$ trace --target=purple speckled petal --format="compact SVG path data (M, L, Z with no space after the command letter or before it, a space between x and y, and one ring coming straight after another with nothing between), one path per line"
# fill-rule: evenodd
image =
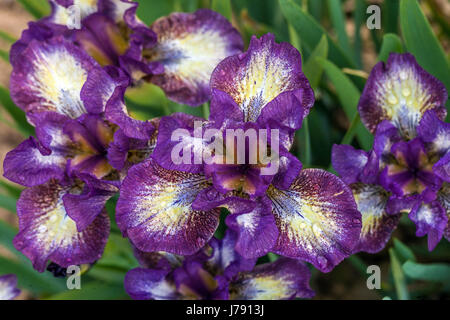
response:
M152 156L159 165L166 169L195 173L200 173L203 169L203 150L207 145L207 141L203 139L203 129L202 124L205 120L201 118L186 114L180 113L176 113L172 115L162 118L159 124L157 143ZM201 125L195 130L195 122ZM178 152L175 157L174 152Z
M424 142L428 153L430 153L433 157L440 158L450 151L450 123L443 122L439 119L437 114L433 111L427 111L424 115L417 129L418 135L420 139Z
M80 187L70 185L64 186L52 180L46 184L30 188L23 191L17 205L17 211L19 219L19 232L14 239L14 246L32 261L34 269L40 272L44 272L48 259L64 268L70 265L93 263L101 257L104 248L109 234L110 224L106 210L96 218L92 224L82 232L78 232L75 223L67 214L63 204L62 197L68 193L81 193Z
M435 110L438 114L440 119L444 119L446 114L445 104L447 100L448 96L444 85L418 65L413 55L408 53L402 54L398 54L392 53L389 58L386 64L382 62L378 63L373 69L367 82L359 103L358 108L362 121L369 130L374 133L378 124L384 120L389 120L398 128L403 136L410 138L416 137L416 128L424 112L428 110Z
M52 178L59 179L63 179L67 160L62 154L56 153L50 153L48 149L44 148L32 137L30 137L13 150L7 153L3 164L4 168L4 177L12 181L25 186L35 186L44 183Z
M12 300L17 297L20 293L20 291L17 287L17 276L13 274L7 274L9 275L4 275L0 276L0 300Z
M323 272L329 272L341 261L351 254L359 239L361 228L361 214L357 211L357 207L350 188L334 175L323 170L315 169L308 169L302 171L288 190L280 190L270 187L268 191L268 196L272 201L272 209L279 231L279 236L273 252L289 257L307 261Z
M428 247L429 251L432 251L441 239L444 233L445 228L447 227L448 219L446 211L441 205L438 201L434 201L430 203L420 203L416 204L409 214L409 218L415 223L417 228L416 232L416 236L421 237L428 234Z
M266 255L274 246L278 237L278 230L271 209L271 201L265 197L260 200L256 207L252 211L229 215L226 219L227 226L238 234L238 238L236 244L236 251L241 255L247 258L256 258Z
M249 48L246 53L229 57L222 61L214 71L211 77L211 88L227 93L235 102L240 110L240 121L257 121L260 116L266 121L273 116L281 123L285 123L298 128L300 119L307 115L314 102L314 94L307 80L302 72L301 63L301 55L294 47L287 43L276 44L273 34L266 34L259 39L252 37ZM221 117L221 113L228 110L222 110L220 105L213 98L211 108L212 118ZM284 92L290 92L277 99L272 101Z
M67 193L62 198L64 206L68 216L76 223L78 232L81 232L85 230L93 223L97 216L101 214L105 207L106 202L119 191L117 187L109 183L100 181L89 175L84 174L79 176L85 183L85 185L82 193L78 194L73 194Z
M210 187L203 175L166 170L159 166L151 159L131 167L121 187L120 197L117 206L117 223L122 232L127 235L138 249L146 252L157 251L166 251L171 253L187 255L195 253L211 239L219 223L220 210L216 209L208 211L197 211L192 209L191 205L201 190Z
M149 61L160 61L164 67L164 74L152 76L151 81L162 88L170 99L180 103L196 106L206 102L210 96L210 88L209 83L211 74L218 63L227 57L242 52L243 48L243 42L239 33L228 20L216 12L206 9L200 9L193 13L174 13L166 17L162 17L153 23L151 27L158 37L158 42L155 48L149 51Z
M256 266L254 270L249 272L241 273L238 278L230 284L230 300L276 300L300 298L312 298L314 294L309 285L309 281L311 276L308 267L300 261L286 258L280 258L277 261Z
M80 95L81 90L87 79L89 71L96 65L95 61L79 48L60 37L43 42L32 41L28 48L24 50L14 66L10 82L11 97L18 106L28 113L33 113L45 111L53 111L75 119L86 112L86 109Z
M179 298L179 294L177 293L175 283L167 279L168 271L169 270L136 268L131 270L126 274L124 282L125 290L130 296L132 299L139 300L174 300Z
M355 253L361 251L372 253L376 253L382 250L385 246L398 223L401 216L401 214L395 214L391 215L386 212L386 206L390 194L381 187L377 185L371 185L359 183L351 184L351 187L358 209L362 216L362 227L360 239L354 250Z

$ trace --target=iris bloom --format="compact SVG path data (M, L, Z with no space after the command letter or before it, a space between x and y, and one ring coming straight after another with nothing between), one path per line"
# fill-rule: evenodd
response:
M32 23L12 49L13 65L17 62L15 58L34 39L42 41L56 36L61 35L80 46L102 66L118 66L132 79L133 85L143 78L159 86L165 91L168 98L180 103L196 106L206 102L210 97L209 82L212 71L219 62L226 57L241 52L243 48L243 41L238 31L221 15L208 9L200 9L193 13L175 13L157 20L149 28L136 17L137 2L126 0L51 0L52 14L36 23ZM79 8L81 29L75 29L70 26L73 5Z
M349 146L335 146L333 150L333 166L345 182L350 184L363 219L362 235L357 250L376 252L384 247L399 220L401 212L408 212L410 218L417 226L416 236L428 235L428 246L431 251L444 236L449 239L449 193L450 125L442 121L446 115L444 103L447 99L446 90L441 83L423 70L409 54L400 55L392 53L387 64L379 63L372 72L358 106L361 117L369 129L376 132L373 150L369 152L354 149Z
M17 277L12 274L8 274L10 275L6 275L0 276L0 300L12 300L17 297L20 293L20 291L17 287Z
M299 52L287 43L276 44L272 35L266 35L260 39L252 38L248 52L227 58L219 64L213 73L211 82L212 87L211 117L208 121L180 114L160 120L157 145L151 158L131 168L122 185L117 208L117 225L139 250L146 252L164 251L180 255L192 255L206 245L212 237L219 223L220 207L226 207L231 213L226 220L227 225L238 233L235 249L246 258L254 258L264 255L269 251L285 256L310 262L326 273L350 254L359 237L361 226L361 218L350 190L341 180L326 171L313 169L300 171L302 165L292 156L280 157L280 172L264 178L257 169L248 165L217 165L211 170L205 164L175 164L170 157L175 143L170 138L175 129L185 129L185 135L180 137L180 143L195 149L210 142L190 135L195 129L195 120L204 121L199 130L203 131L210 127L218 128L254 126L280 130L280 152L289 150L295 132L313 104L313 93L301 70L301 58Z
M200 251L194 255L185 257L178 256L168 253L159 252L143 253L138 251L137 255L142 267L130 270L125 277L125 288L127 292L133 299L146 300L204 299L257 300L274 300L312 297L315 293L309 288L310 271L301 261L281 258L274 262L255 266L256 259L245 259L234 251L236 237L232 232L228 232L222 240L214 238Z
M64 268L73 264L93 263L101 256L109 234L109 218L104 207L107 200L117 192L126 170L117 170L109 163L109 147L115 136L121 134L120 124L134 123L124 130L131 135L150 137L155 127L149 122L141 122L129 118L123 110L119 112L112 106L107 118L106 109L115 92L121 93L128 83L128 79L115 69L103 69L81 49L61 37L41 42L34 40L21 53L11 77L11 93L14 100L27 114L28 119L36 128L36 138L31 137L7 154L4 163L4 174L8 179L28 187L22 194L17 205L19 220L19 233L14 240L15 247L29 258L37 270L44 271L48 259ZM123 157L127 158L128 150L121 150ZM114 158L120 156L116 150ZM106 119L112 118L115 123Z

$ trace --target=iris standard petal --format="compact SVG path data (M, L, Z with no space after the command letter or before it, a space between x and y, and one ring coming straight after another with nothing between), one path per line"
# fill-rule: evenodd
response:
M96 65L95 61L79 48L60 37L43 42L32 41L28 47L22 52L21 57L13 67L11 78L11 96L16 104L28 113L35 113L45 111L53 111L67 116L71 118L76 118L87 112L80 95L83 86L87 80L89 71Z
M416 136L416 128L424 113L428 110L435 110L438 114L440 119L444 119L446 114L445 104L447 100L448 95L444 85L438 80L424 70L416 61L413 55L408 53L402 54L392 53L386 63L380 62L374 67L367 82L359 103L358 108L362 121L369 130L374 133L379 123L384 120L389 120L398 128L403 136L408 138L412 138Z
M288 121L297 126L299 121L295 117L303 117L307 115L314 102L314 94L307 79L302 72L300 54L294 47L287 43L276 44L272 34L266 34L259 39L252 37L249 48L246 53L229 57L222 61L214 71L211 77L211 88L224 92L229 95L239 108L240 118L235 120L256 122L262 113L264 118L271 116L279 117L277 107L288 100L289 104L283 105L282 114L287 117L282 122ZM213 98L211 108L211 118L223 117L221 106ZM291 92L292 96L286 95L278 101L270 102L285 92ZM231 114L237 114L236 109ZM269 108L263 111L265 107Z
M209 83L211 74L218 63L227 57L241 52L243 48L243 42L239 33L228 20L216 12L206 9L200 9L193 13L175 13L159 19L152 24L151 29L158 35L158 42L156 46L145 54L149 61L159 61L164 67L164 73L151 77L151 81L162 88L169 98L177 102L194 106L199 105L207 101L210 95Z

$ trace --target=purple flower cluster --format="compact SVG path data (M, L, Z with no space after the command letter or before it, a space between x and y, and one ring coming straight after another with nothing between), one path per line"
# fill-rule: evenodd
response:
M358 106L362 121L375 136L374 148L368 152L348 146L334 146L333 165L343 179L321 169L303 169L299 160L290 153L295 134L314 105L314 94L303 72L300 53L288 43L276 43L272 34L251 38L248 50L244 52L241 36L223 16L204 8L193 13L174 13L147 26L136 17L137 2L125 0L53 0L51 16L32 23L12 49L11 95L14 101L26 114L37 133L7 154L4 163L5 177L26 187L17 204L20 231L14 240L14 246L31 260L35 269L43 273L49 262L60 267L93 263L101 258L110 233L110 218L104 206L112 196L119 194L114 218L122 234L132 242L141 267L128 272L125 281L126 292L135 299L283 299L312 297L306 261L322 272L329 272L346 257L358 251L376 252L384 248L403 211L416 223L418 237L427 234L430 251L443 237L450 238L449 214L450 210L450 125L444 122L447 92L441 83L423 70L409 54L391 55L387 64L379 63L372 72ZM128 113L125 101L126 90L145 81L158 85L175 102L196 106L210 100L210 117L205 119L181 113L145 121L134 119ZM277 131L278 136L244 140L244 155L229 155L228 141L238 139L229 132L246 132L250 129L257 133ZM80 28L69 28L70 10L75 5L81 12ZM271 252L282 256L273 262L256 266L257 259ZM250 162L251 150L263 151L275 159L269 163L258 157ZM195 150L214 151L212 161L197 161ZM221 215L227 228L223 240L216 237ZM186 161L174 162L174 149ZM217 145L228 152L216 153Z
M355 251L377 252L383 249L397 225L402 212L406 212L417 227L416 236L428 235L428 250L433 250L443 236L450 241L450 124L443 121L446 115L445 104L448 98L445 86L419 66L413 56L407 54L391 54L386 64L381 62L375 66L368 80L360 101L358 108L362 121L375 136L373 149L367 152L345 145L333 146L333 166L345 182L350 185L362 217L363 223L361 237Z

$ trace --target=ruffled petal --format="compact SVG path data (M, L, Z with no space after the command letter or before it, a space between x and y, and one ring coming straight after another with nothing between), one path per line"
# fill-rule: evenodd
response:
M79 48L59 37L44 42L32 41L28 47L22 53L20 58L14 66L11 78L11 96L16 104L28 113L33 113L45 111L53 111L72 118L76 118L87 112L80 95L83 86L87 80L89 71L96 65L95 61Z
M444 85L418 65L414 57L410 53L402 54L396 54L394 53L390 55L386 65L382 62L378 63L373 69L367 82L359 103L358 108L362 121L369 130L374 133L378 124L384 120L389 120L399 129L402 135L408 138L412 138L416 136L416 128L424 113L428 110L436 110L440 119L444 119L446 114L445 104L448 97L447 92Z
M358 183L350 185L358 207L358 209L362 216L362 227L360 239L353 252L365 251L363 252L374 253L381 251L389 240L392 232L397 226L401 216L401 214L395 214L391 215L386 212L386 206L390 195L382 187L375 185L370 185Z
M301 118L307 115L314 102L314 94L307 80L302 72L300 54L294 47L287 43L276 44L272 34L266 34L259 39L252 37L249 48L246 53L229 57L222 61L214 71L211 77L211 88L224 92L230 96L238 108L240 116L237 120L255 122L262 114L262 119L273 117L284 123L298 127ZM211 114L212 118L228 117L228 114L222 115L224 111L213 98L211 108ZM291 94L286 94L274 101L272 101L285 91ZM232 114L237 114L238 110L233 110ZM282 112L278 115L280 104Z
M20 293L20 291L17 287L17 279L16 275L11 274L7 275L0 276L0 300L12 300L17 297Z
M432 251L441 239L447 226L448 220L446 211L438 201L434 201L430 203L419 203L414 206L409 214L409 218L415 223L417 228L416 232L416 236L421 237L428 234L428 247L429 251Z
M145 252L158 251L166 251L171 253L184 255L193 254L206 244L213 235L219 223L220 208L208 211L197 211L192 209L191 205L201 190L210 187L203 175L186 173L166 170L159 166L152 160L148 160L131 168L121 187L120 197L117 206L117 223L122 232L127 235L137 248Z
M162 88L169 98L177 102L194 106L199 105L207 101L210 95L209 83L211 74L218 63L227 57L241 52L243 48L243 41L238 31L221 15L208 9L200 9L193 13L174 13L166 17L161 18L154 22L151 27L158 37L158 42L155 48L149 51L148 55L150 61L159 61L164 67L164 74L152 76L151 81Z
M299 298L310 298L314 296L314 293L309 286L310 272L307 266L303 263L297 260L283 258L279 258L276 262L263 264L256 266L254 270L250 272L241 273L238 278L230 284L230 300L277 300Z
M130 296L132 299L139 300L176 300L180 295L177 293L175 283L167 279L168 270L145 269L141 268L131 269L126 275L124 282L125 290Z
M92 263L100 258L108 238L110 227L109 219L105 209L83 232L78 232L75 223L67 214L63 204L62 197L69 193L80 193L79 188L74 186L64 186L52 180L46 184L30 188L23 191L17 205L17 211L19 219L19 232L14 239L14 246L32 261L34 269L40 272L44 272L48 259L62 267Z
M350 188L335 176L325 171L316 169L310 169L302 171L288 190L279 190L272 187L268 189L268 196L272 201L272 209L280 233L273 252L289 257L307 261L323 272L329 272L341 261L351 254L359 238L361 227L361 215L358 211Z

